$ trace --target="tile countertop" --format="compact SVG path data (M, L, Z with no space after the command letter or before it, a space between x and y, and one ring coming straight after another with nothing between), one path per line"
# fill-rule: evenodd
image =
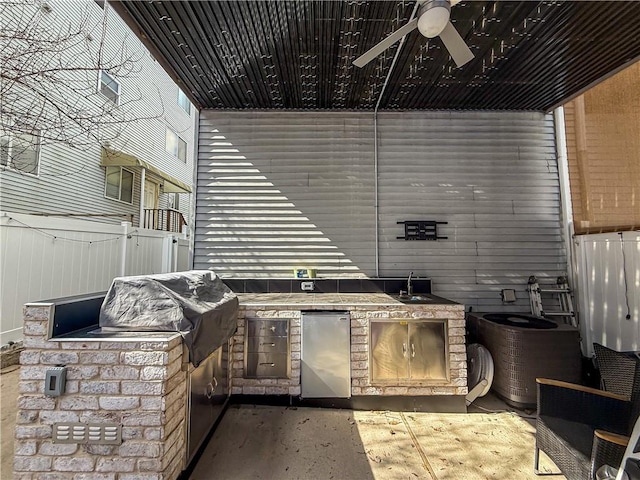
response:
M241 306L263 306L268 305L299 306L373 306L408 305L424 307L430 305L458 305L456 302L430 294L415 294L426 301L411 303L400 302L396 296L381 293L255 293L253 294L237 294Z

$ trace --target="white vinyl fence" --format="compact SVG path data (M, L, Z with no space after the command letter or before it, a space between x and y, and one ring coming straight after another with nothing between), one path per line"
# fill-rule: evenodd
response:
M189 270L189 241L179 234L137 228L126 222L120 225L108 224L74 219L38 216L0 212L0 345L22 339L22 307L27 302L104 291L108 289L114 277L121 276Z
M640 351L640 232L624 232L576 236L577 285L579 294L579 302L583 348L584 353L590 356L593 352L592 343L596 342L620 351Z

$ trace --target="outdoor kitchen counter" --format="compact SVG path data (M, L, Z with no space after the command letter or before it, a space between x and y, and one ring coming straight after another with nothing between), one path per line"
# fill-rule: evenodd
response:
M230 353L230 382L232 395L287 395L296 397L301 395L301 356L302 318L305 313L315 311L349 312L350 324L350 358L351 398L366 397L407 397L413 402L418 397L438 411L443 408L465 410L464 396L467 392L464 305L430 294L415 294L421 298L419 302L399 301L398 296L381 293L296 293L246 293L238 294L240 305L237 331L233 338ZM443 361L448 371L446 378L402 378L379 381L372 377L372 342L379 338L379 325L410 329L409 325L444 330L445 357ZM277 321L288 322L288 374L271 377L261 377L245 372L248 355L257 355L249 349L249 338L257 332L255 325L263 321L272 329ZM275 360L263 358L262 362L279 364ZM280 344L271 338L267 344L274 346ZM403 408L419 408L413 404L403 404ZM372 333L371 327L376 325L377 331ZM254 323L251 331L248 326L249 322Z
M382 293L256 293L254 294L238 294L239 301L241 307L268 306L281 306L303 308L349 309L346 307L364 307L387 306L425 307L443 305L458 305L456 302L430 294L415 294L428 300L427 302L413 303L403 303L390 295Z

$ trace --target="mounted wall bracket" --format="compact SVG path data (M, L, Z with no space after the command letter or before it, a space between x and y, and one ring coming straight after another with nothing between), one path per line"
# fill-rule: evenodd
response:
M404 236L398 236L397 239L412 240L426 240L435 241L441 239L448 239L448 236L438 236L437 231L437 225L442 224L448 224L448 222L426 221L403 221L396 224L404 224L405 233Z

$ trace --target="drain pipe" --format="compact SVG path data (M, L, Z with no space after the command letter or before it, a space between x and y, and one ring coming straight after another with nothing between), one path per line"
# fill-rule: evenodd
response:
M375 224L375 276L379 278L379 237L378 233L379 227L378 177L378 139L377 116L378 110L383 96L398 58L406 39L406 34L401 39L393 59L389 70L382 88L374 110L374 202ZM409 22L414 19L421 2L416 2L415 6L409 19Z
M577 288L577 267L574 252L574 223L572 209L567 148L566 135L566 128L563 106L557 108L553 111L556 146L561 200L561 210L563 222L563 234L567 258L567 272L569 284L574 297L574 311L576 311L575 321L580 325L578 313L580 303L579 298L580 293Z
M560 189L561 199L561 211L564 224L563 233L565 240L565 247L567 250L567 273L574 281L574 268L572 242L574 232L569 175L564 111L563 107L558 107L553 111L554 117L554 125ZM574 286L576 282L571 282Z

